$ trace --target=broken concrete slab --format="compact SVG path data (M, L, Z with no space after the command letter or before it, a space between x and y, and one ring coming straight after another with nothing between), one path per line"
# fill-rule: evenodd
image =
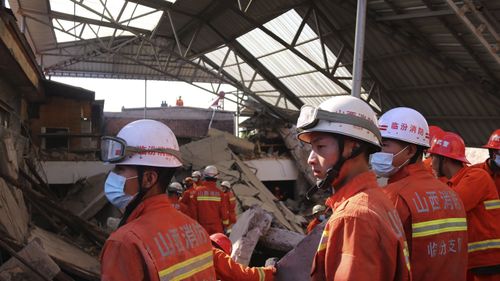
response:
M276 280L279 281L297 281L310 280L310 274L314 257L316 253L323 231L327 221L324 222L315 227L313 231L303 239L276 264L277 269Z
M27 266L21 261L14 257L11 258L0 266L0 280L11 281L20 281L29 280L36 281L51 280L60 273L61 269L59 267L48 255L41 246L39 241L35 239L20 251L17 254L34 269L39 273L38 274ZM39 274L43 275L45 279L42 278Z
M63 207L80 217L87 220L91 218L103 208L108 202L105 196L104 189L104 185L107 175L105 173L93 176L78 182L76 191L68 195L62 203Z
M38 239L45 252L63 269L71 273L90 280L99 280L100 272L100 264L98 258L90 255L82 250L66 241L57 235L37 227L34 227L30 233L29 242Z
M199 170L204 167L208 165L212 165L219 162L229 161L232 160L229 147L227 142L223 136L218 136L216 137L211 137L203 139L193 142L187 144L180 147L181 154L183 159L189 164L193 165L193 170Z
M230 238L233 244L233 251L231 255L232 259L241 264L248 265L250 261L253 252L261 236L266 234L270 227L272 219L272 216L267 212L258 206L254 206L243 213L238 219L233 227L229 238Z
M255 145L251 142L248 141L244 139L239 138L230 133L211 128L208 132L208 136L211 137L220 136L222 135L224 137L228 144L231 149L232 150L238 153L251 153L254 151Z
M25 242L28 235L28 226L30 219L30 217L24 201L22 191L13 186L9 186L1 177L0 180L0 230L21 245Z
M17 179L18 175L18 171L19 169L16 149L14 139L10 134L5 131L0 134L0 173L5 176L15 179Z
M260 239L260 243L265 247L271 249L283 252L288 252L295 248L302 239L304 239L305 235L295 232L275 227L271 227Z

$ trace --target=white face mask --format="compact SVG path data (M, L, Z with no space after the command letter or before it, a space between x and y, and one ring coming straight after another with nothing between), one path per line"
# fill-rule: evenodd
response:
M130 179L137 178L137 176L126 178L113 172L110 172L106 180L105 185L105 194L109 202L121 210L125 208L130 202L134 197L134 196L124 193L124 189L126 181Z
M372 169L378 176L383 177L389 177L394 174L411 159L406 160L405 162L398 167L393 166L393 159L407 148L408 146L402 149L402 150L395 154L383 152L378 152L370 155L370 162Z

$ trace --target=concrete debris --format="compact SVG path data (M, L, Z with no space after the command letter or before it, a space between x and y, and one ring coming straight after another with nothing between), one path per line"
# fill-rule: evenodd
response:
M57 262L61 268L86 280L100 280L100 265L99 261L96 257L92 256L53 233L49 232L35 226L31 231L29 240L32 241L36 239L40 241L42 246L47 254Z
M271 227L260 239L260 242L264 247L286 253L296 247L298 243L303 240L306 235L295 232L275 227Z
M327 221L324 222L315 227L313 231L302 240L278 262L276 266L278 270L275 280L280 281L295 281L310 280L310 274L313 260L321 238L322 233Z
M28 234L28 226L30 219L24 200L22 191L15 187L9 185L0 177L0 232L2 233L11 239L21 242L25 242Z
M287 208L279 202L263 183L259 180L248 166L235 154L229 149L227 140L221 135L210 137L181 146L182 157L186 165L190 165L195 170L199 170L208 165L215 165L219 171L219 180L226 180L231 182L234 186L233 191L239 204L244 210L254 205L258 205L272 214L275 222L286 229L302 233L301 220L297 220L295 215Z
M258 206L254 206L243 213L238 219L236 223L232 228L232 231L229 238L230 238L233 244L233 251L231 257L237 262L245 265L249 264L253 252L261 236L267 233L271 225L272 216L267 212Z
M76 215L86 220L87 220L95 216L108 202L103 189L107 174L103 173L82 180L77 183L77 188L62 201L62 206Z
M251 142L244 139L239 138L230 133L211 128L208 132L208 136L210 137L214 137L222 135L228 143L229 146L232 151L238 153L253 153L255 148L255 145Z
M18 258L13 257L11 258L0 266L0 280L11 281L22 281L26 280L39 281L53 280L61 271L59 267L47 254L41 246L39 240L36 239L32 241L17 254Z
M294 125L290 128L283 127L278 130L287 148L289 149L290 153L295 160L295 162L299 170L305 177L308 183L312 186L316 184L316 179L312 173L311 168L307 165L307 160L310 153L310 148L302 142L298 141L297 136L297 131Z

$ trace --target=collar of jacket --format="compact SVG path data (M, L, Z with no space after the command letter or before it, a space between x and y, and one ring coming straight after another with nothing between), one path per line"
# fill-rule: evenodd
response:
M148 198L143 200L134 210L130 215L128 219L127 218L127 223L131 222L131 221L136 219L144 214L157 209L160 208L167 208L174 209L171 205L171 201L170 200L166 194L160 194Z
M333 211L342 203L351 197L360 192L369 189L378 187L375 174L371 171L367 171L360 174L354 177L354 178L341 188L334 194L328 198L327 202L328 206L332 208Z
M460 181L469 169L469 167L465 165L453 176L453 177L448 180L448 185L454 187L452 186L456 186Z
M406 177L419 173L429 173L421 162L418 163L405 165L404 167L403 167L388 179L388 184L396 182Z

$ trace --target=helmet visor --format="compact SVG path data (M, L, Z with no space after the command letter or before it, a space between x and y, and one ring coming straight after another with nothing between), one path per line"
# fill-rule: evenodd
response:
M116 137L110 137L106 136L101 138L101 152L100 150L101 161L105 162L114 163L121 161L125 156L126 145L126 141L120 138Z
M317 123L318 121L317 116L319 109L315 107L309 105L305 105L301 107L300 113L297 122L297 128L301 130L305 130L314 127Z
M180 152L176 150L168 148L158 147L145 148L139 147L128 146L125 140L121 138L116 137L105 136L101 138L101 161L111 163L116 163L122 161L126 157L134 154L155 155L171 155L177 158L182 163L182 158Z

